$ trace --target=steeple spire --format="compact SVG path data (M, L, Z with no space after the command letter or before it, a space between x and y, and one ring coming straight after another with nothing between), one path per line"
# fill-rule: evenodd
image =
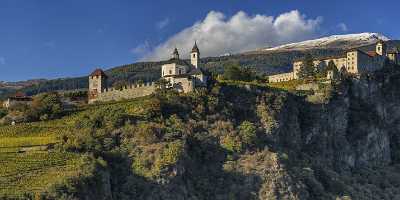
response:
M197 41L195 41L195 43L192 49L191 54L191 64L197 68L199 64L200 60L200 53L199 49L197 45Z
M179 59L179 53L177 48L175 47L174 51L172 55L172 58L175 59Z
M194 53L200 53L199 49L197 45L197 41L195 41L195 43L193 47L191 52Z

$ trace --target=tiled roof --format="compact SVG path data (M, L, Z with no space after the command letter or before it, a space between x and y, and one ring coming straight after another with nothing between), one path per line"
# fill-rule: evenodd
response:
M321 57L317 57L312 60L314 61L319 61L331 59L337 59L346 58L346 55L342 54L341 55L329 56ZM293 62L299 62L304 60L304 58L297 58L296 60L295 58Z
M167 64L170 64L175 63L179 65L188 66L190 68L188 74L195 74L204 73L202 69L201 68L197 68L191 64L184 60L179 59L175 59L173 58L169 60L168 59Z
M197 68L193 67L191 71L188 73L192 75L199 74L204 74L204 72L201 68Z
M91 73L90 76L102 76L107 77L107 76L102 69L97 69Z
M21 92L17 92L13 97L18 97L16 98L21 97L26 97L26 95L25 94Z
M24 93L18 92L13 96L9 97L10 100L23 101L32 101L32 97L26 96Z
M374 57L378 55L376 52L377 51L370 51L366 52L363 53L365 53L371 57Z
M175 75L166 75L163 77L167 77L182 78L190 78L192 77L188 74L179 74Z
M399 51L397 47L392 48L391 50L387 51L387 53L394 54L400 53L399 52Z
M189 66L192 64L190 64L184 60L173 58L172 58L166 62L166 64L170 64L175 63L179 65Z

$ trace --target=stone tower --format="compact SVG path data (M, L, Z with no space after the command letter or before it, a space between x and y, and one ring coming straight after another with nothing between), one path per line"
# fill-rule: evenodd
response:
M376 52L377 54L382 56L386 56L386 45L384 41L383 40L379 40L376 45Z
M94 70L89 76L89 84L88 99L89 103L95 101L98 96L98 94L102 93L103 90L106 89L107 79L107 77L103 70L99 69Z
M179 59L179 53L177 48L175 48L173 53L172 56L173 59Z
M399 64L400 59L399 54L400 56L399 51L397 47L394 47L392 50L388 51L387 50L387 55L388 59L394 63L395 64Z
M197 68L198 68L198 66L200 59L200 52L197 46L197 42L196 41L192 49L191 54L191 64Z

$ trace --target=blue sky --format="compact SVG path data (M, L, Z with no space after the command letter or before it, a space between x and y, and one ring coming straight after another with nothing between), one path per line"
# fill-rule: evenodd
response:
M273 1L263 0L158 0L35 0L0 0L0 80L11 81L39 78L54 78L86 75L96 67L106 68L148 59L162 59L169 54L168 50L173 46L181 47L184 55L194 39L199 40L201 51L203 46L203 54L212 55L223 53L222 51L237 52L257 47L269 46L327 35L366 32L379 32L393 39L400 39L400 30L397 25L400 17L400 2L396 0L375 1L369 0L277 0Z

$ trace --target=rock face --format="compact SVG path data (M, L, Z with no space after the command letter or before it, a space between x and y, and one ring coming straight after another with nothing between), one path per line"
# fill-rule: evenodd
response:
M236 172L245 173L249 170L261 177L261 181L257 199L397 199L400 192L399 181L394 181L392 177L400 177L399 165L400 105L400 75L395 73L378 73L372 76L353 79L343 83L332 91L331 97L323 103L308 102L308 98L303 98L283 93L258 92L257 113L261 127L267 137L268 146L274 153L259 152L252 155L245 155L236 161ZM266 158L270 160L269 164L263 163ZM253 157L253 161L247 160Z
M399 167L400 153L400 100L400 76L379 74L370 77L363 77L345 82L333 90L328 100L322 103L309 102L308 98L296 96L289 93L250 88L235 88L241 95L231 94L232 89L222 88L221 92L225 99L243 119L254 121L262 133L258 142L264 146L264 150L251 149L232 158L224 158L220 152L214 149L214 155L208 160L199 160L199 156L193 154L193 144L189 143L186 152L189 162L179 162L179 167L185 172L178 175L166 185L156 187L150 190L158 192L145 194L140 198L147 199L283 199L297 200L318 199L395 199L400 197L400 172ZM202 187L203 191L199 190L199 183Z
M281 151L288 153L291 164L286 173L298 178L298 184L304 183L310 195L278 197L273 199L333 199L337 198L370 199L397 199L399 194L398 182L388 183L384 186L379 184L390 176L398 176L400 171L391 167L398 166L399 154L399 137L400 131L398 123L400 119L399 82L400 76L396 74L377 73L373 76L354 79L342 84L327 102L320 104L312 103L289 96L284 98L284 104L276 102L283 101L276 98L272 101L266 101L260 105L268 113L261 117L261 121L268 135L272 135L273 144ZM372 183L369 176L374 176L373 180L380 183ZM304 173L304 169L308 169L308 173ZM384 172L386 175L376 175ZM279 108L273 105L280 105ZM363 182L368 182L368 186Z
M209 98L206 104L196 103L185 104L180 102L186 110L206 110L194 120L187 120L189 134L183 139L177 139L140 146L131 146L134 150L127 154L126 167L110 170L110 181L105 183L113 185L102 190L112 194L112 199L215 199L219 200L232 199L333 200L366 199L400 199L400 73L394 72L379 72L373 75L348 80L333 86L329 93L322 100L316 101L310 98L268 88L236 85L218 85L200 99ZM225 142L234 147L240 140L237 127L244 121L250 121L256 128L257 139L240 150L233 152L221 144ZM178 104L179 99L174 99L174 103Z

